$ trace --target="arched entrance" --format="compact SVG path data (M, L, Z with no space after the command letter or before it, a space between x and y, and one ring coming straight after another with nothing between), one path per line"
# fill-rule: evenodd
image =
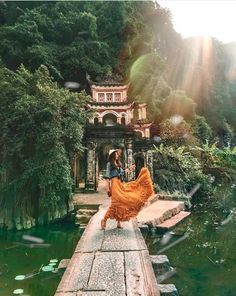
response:
M104 114L103 121L104 125L107 126L115 126L117 123L117 118L114 114L110 113L109 113L105 115Z

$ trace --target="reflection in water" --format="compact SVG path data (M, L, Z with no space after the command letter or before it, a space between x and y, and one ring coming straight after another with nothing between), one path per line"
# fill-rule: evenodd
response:
M30 241L40 244L44 243L44 240L38 237L33 236L29 235L23 235L22 238L23 240Z
M163 282L171 277L177 273L176 269L174 268L173 268L169 271L168 271L165 273L159 276L158 276L157 280L158 284L162 283Z
M61 259L70 258L82 233L78 228L70 224L63 225L59 224L46 227L39 227L25 231L0 231L0 295L4 296L8 295L12 295L14 290L19 289L24 289L24 295L39 296L53 296L61 278L61 273L57 272L57 266ZM47 266L53 267L54 274L52 271L43 271L43 267ZM15 276L23 275L25 279L19 280L15 280ZM28 239L28 244L25 240Z
M188 237L182 242L160 253L167 255L171 263L176 269L177 273L173 275L168 279L164 278L162 283L170 283L175 284L180 296L206 296L234 296L236 289L236 218L234 214L234 210L236 205L236 191L230 194L224 189L220 189L218 195L208 201L203 202L202 205L193 207L192 213L187 219L174 229L174 234L170 241L168 241L167 247L178 240L184 233L188 233ZM156 255L163 246L160 243L162 235L154 234L150 234L146 239L147 244L151 255ZM180 232L181 236L176 235Z
M188 237L188 233L185 234L181 237L169 244L165 247L160 250L158 250L158 254L162 254L162 253L178 244L184 240Z

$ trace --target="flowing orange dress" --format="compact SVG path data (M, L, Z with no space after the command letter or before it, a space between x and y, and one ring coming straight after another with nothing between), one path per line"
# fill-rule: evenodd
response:
M151 176L147 168L142 168L136 180L129 182L123 182L117 177L111 178L111 204L105 215L104 219L115 219L118 221L127 221L132 218L137 216L137 215L141 209L147 201L154 193Z

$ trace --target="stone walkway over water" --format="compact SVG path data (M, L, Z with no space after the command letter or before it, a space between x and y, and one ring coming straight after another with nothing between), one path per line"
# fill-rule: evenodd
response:
M184 211L184 203L179 201L161 200L156 196L139 214L136 220L122 223L123 229L116 229L116 222L112 220L108 220L106 230L101 230L100 222L110 202L110 198L106 197L105 185L105 181L99 183L99 193L83 194L84 193L75 194L74 199L74 205L79 210L77 215L83 223L89 222L77 246L58 287L55 296L160 296L156 278L154 272L148 250L138 225L145 223L155 227L171 228L178 223L190 213ZM97 210L85 209L93 206L101 208L89 221L90 217L88 212Z
M102 208L98 213L93 216L88 225L79 242L57 289L55 296L132 296L138 295L143 296L160 296L147 247L136 222L132 221L123 223L123 229L116 229L116 225L115 221L109 220L105 231L100 229L100 223L106 208Z

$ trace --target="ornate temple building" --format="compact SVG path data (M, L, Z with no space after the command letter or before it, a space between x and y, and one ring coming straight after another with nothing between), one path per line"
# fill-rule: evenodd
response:
M142 104L133 102L127 97L128 86L119 82L110 79L99 83L89 80L92 98L87 107L94 110L94 116L89 119L84 136L84 144L86 147L86 153L76 159L74 170L75 185L77 189L88 191L96 191L99 179L102 178L105 169L109 150L118 148L122 150L122 162L128 166L136 162L136 172L126 176L127 181L133 179L143 165L147 165L152 174L152 142L150 139L150 128L152 123L147 120L146 108L146 104Z
M119 83L114 83L110 85L111 82L103 82L102 84L94 83L91 85L91 89L93 101L89 104L89 108L95 109L95 116L89 120L90 123L95 125L102 124L106 126L112 126L121 125L128 126L132 127L134 131L140 134L142 138L150 138L150 129L151 123L147 123L146 112L146 104L139 104L132 102L128 102L127 95L128 85L123 85ZM135 110L137 114L135 117Z

